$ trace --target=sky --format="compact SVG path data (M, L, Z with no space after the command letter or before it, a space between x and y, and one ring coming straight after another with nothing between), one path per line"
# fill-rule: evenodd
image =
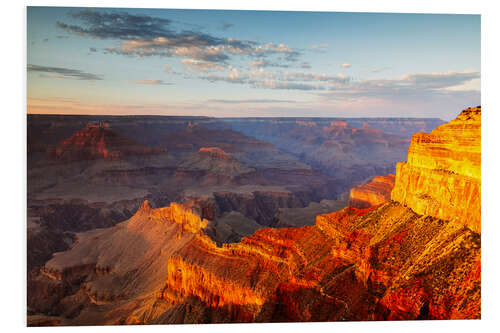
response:
M481 19L478 15L250 11L38 7L27 7L27 112L36 114L176 115L230 117L437 117L445 120L453 119L465 107L480 105L480 49Z

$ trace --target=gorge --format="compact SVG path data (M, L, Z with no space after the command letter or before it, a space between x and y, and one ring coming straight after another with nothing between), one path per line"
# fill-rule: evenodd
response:
M329 151L345 154L351 150L358 161L366 150L376 150L396 167L360 167L358 178L345 166L339 165L351 179L341 184L323 167L309 163L312 155L297 156L280 150L279 146L227 129L228 121L217 122L210 130L190 123L174 130L163 146L151 155L118 154L116 159L102 159L83 166L71 160L96 187L109 183L109 171L123 173L117 186L128 186L135 198L110 198L97 214L111 213L120 202L127 201L127 214L98 227L50 223L45 202L61 184L32 188L33 233L40 228L69 234L66 245L55 246L53 257L39 261L28 277L28 325L86 325L317 321L431 319L477 319L481 317L481 240L480 171L481 111L479 107L464 110L455 120L439 126L428 134L418 132L412 136L407 155L396 160L407 139L386 134L367 125L357 128L334 119L314 133L320 139L317 153L333 145L324 141L333 135L340 144ZM54 162L40 159L34 171L54 169ZM147 159L155 162L155 172L138 172ZM392 150L392 154L384 155L386 149Z

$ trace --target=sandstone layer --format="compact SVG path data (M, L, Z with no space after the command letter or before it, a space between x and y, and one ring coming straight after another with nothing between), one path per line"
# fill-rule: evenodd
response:
M465 109L456 119L433 130L430 134L418 133L413 136L408 153L408 161L397 163L396 179L394 188L391 195L392 199L406 205L419 214L434 216L442 219L456 221L465 225L480 234L481 225L481 107Z
M395 179L395 175L390 174L386 176L380 176L374 177L369 183L350 189L349 206L357 208L367 208L385 203L391 200L391 192L394 186Z
M60 159L68 161L81 160L90 160L98 158L117 159L125 155L145 155L162 152L159 148L154 149L133 141L122 136L110 129L107 123L89 124L82 130L75 133L70 137L62 141L58 146L47 151L48 157L52 159Z

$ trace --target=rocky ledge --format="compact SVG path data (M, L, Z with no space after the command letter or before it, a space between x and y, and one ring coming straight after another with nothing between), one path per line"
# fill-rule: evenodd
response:
M395 176L396 175L390 174L386 176L380 176L374 177L369 183L350 189L349 206L357 208L367 208L385 203L391 200L391 192L394 186Z

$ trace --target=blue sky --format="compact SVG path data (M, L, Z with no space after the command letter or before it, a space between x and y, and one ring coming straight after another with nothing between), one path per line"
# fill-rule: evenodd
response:
M408 117L438 117L447 120L455 117L462 108L480 104L480 15L466 15L242 11L140 9L97 9L50 7L29 7L27 15L27 89L29 113L94 114L144 114L230 116Z

